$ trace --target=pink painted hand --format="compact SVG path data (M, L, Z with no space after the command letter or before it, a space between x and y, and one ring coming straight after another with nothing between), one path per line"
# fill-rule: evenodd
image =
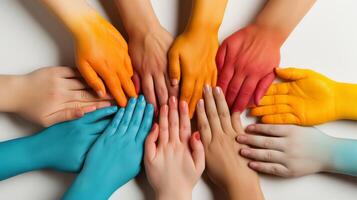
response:
M277 31L256 25L250 25L233 34L224 41L220 47L216 59L219 73L217 85L221 87L226 96L227 102L231 110L236 111L243 111L251 99L253 100L256 105L258 104L260 99L264 94L275 78L274 68L278 67L280 60L280 48L283 42Z

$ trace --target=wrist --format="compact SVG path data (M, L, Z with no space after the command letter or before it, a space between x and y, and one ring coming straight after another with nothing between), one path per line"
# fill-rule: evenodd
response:
M250 29L250 31L254 32L255 35L259 35L267 40L271 41L271 43L278 45L279 49L281 47L286 40L288 36L289 35L284 34L281 30L273 27L266 26L263 24L255 23L253 23L248 26L248 29Z
M156 193L156 199L159 200L169 200L167 199L174 200L191 200L192 198L192 190L182 190L182 188L178 189L177 187L175 190L168 190Z
M247 176L242 174L239 175L243 175L243 176L229 182L226 187L225 189L228 195L229 199L234 200L238 200L242 199L249 200L260 200L264 199L263 193L262 193L261 189L258 175L254 172L251 173L255 173Z
M213 32L217 34L218 34L218 31L223 19L226 5L227 4L227 0L214 0L210 1L204 0L195 0L193 4L192 14L188 24L185 31L189 31L202 32L203 34L207 34L207 32Z
M24 98L24 94L27 92L22 89L26 86L24 75L0 75L0 111L3 112L9 112L14 113L18 112L20 107L21 107L22 101L26 100L26 98Z
M341 83L336 82L338 83L335 83L335 100L336 106L335 110L336 110L337 119L356 120L357 118L357 108L356 104L357 100L357 85L355 84Z
M330 158L331 162L330 166L331 167L326 170L327 172L331 172L349 175L355 176L357 175L357 171L356 167L357 163L357 159L355 155L357 151L357 140L349 139L345 139L333 138L333 144L329 147L330 149Z

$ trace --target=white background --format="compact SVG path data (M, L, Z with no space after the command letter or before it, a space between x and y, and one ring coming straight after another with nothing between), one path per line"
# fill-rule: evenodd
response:
M336 80L357 83L357 25L356 21L357 17L357 0L319 0L292 34L282 49L282 57L281 66L292 66L312 68ZM73 66L73 51L70 36L49 12L41 6L39 0L1 0L0 9L0 74L13 74L26 73L43 66L64 65ZM334 200L339 199L348 200L357 198L357 179L336 175L319 174L301 178L291 179L285 179L263 176L261 180L266 199L277 200L288 200L315 199ZM59 199L73 181L74 175L45 171L39 171L25 174L0 182L0 199L33 200ZM223 39L252 20L265 1L261 0L230 0L220 32L220 39ZM182 30L190 11L190 0L152 0L156 12L162 24L171 32L176 35ZM13 115L0 114L0 141L31 134L35 132L38 128ZM110 199L153 199L153 192L142 174L140 177L121 188ZM357 123L349 122L334 122L317 127L328 134L336 136L349 137L357 136ZM111 1L105 0L90 2L103 13L106 9L114 24L118 26L119 19ZM200 181L193 192L193 199L213 199L214 195L211 189L204 181ZM252 123L254 119L243 118L245 125ZM218 192L216 199L221 199Z

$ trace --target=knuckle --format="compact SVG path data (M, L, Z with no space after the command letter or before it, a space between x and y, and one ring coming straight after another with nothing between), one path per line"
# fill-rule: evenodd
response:
M280 173L279 168L278 167L274 165L275 166L271 166L269 169L269 172L274 175L279 175Z
M267 151L264 156L264 159L268 161L271 161L273 159L273 155L271 151Z
M274 141L270 139L265 139L262 146L264 147L262 148L267 148L271 147L274 143Z

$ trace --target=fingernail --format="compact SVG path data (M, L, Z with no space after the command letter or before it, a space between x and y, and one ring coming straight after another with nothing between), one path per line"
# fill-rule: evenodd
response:
M210 93L211 91L211 87L209 85L205 85L204 88L204 93Z
M217 94L220 94L221 92L221 88L219 87L215 87L215 90Z
M247 138L245 136L241 135L236 137L237 142L245 142Z
M172 85L174 86L178 85L178 80L176 79L172 79L171 82Z
M251 125L247 127L246 130L249 131L254 131L255 127L254 125Z
M198 141L200 141L200 136L199 132L196 132L194 136L194 138Z
M100 98L104 98L104 93L101 91L97 91L97 93Z
M242 155L249 155L250 151L247 149L242 149L241 152Z
M203 99L200 99L198 103L198 107L203 108L204 107L204 103Z

